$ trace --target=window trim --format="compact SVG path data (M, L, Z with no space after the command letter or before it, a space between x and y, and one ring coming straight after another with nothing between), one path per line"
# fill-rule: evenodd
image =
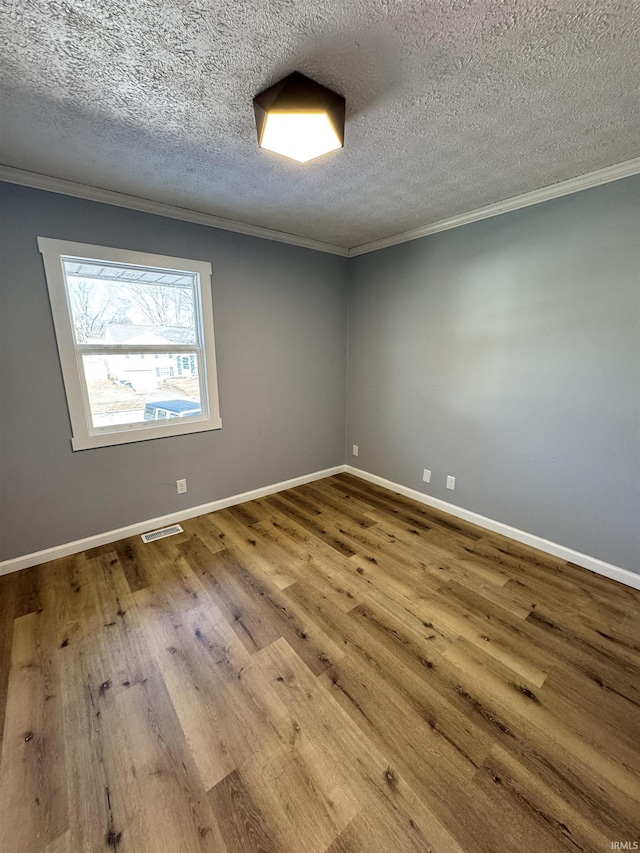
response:
M43 237L38 237L37 242L43 261L72 432L71 441L73 451L110 446L219 429L222 425L219 405L211 286L212 272L211 263L207 262ZM197 275L199 284L196 290L196 320L200 340L198 344L172 345L171 350L182 348L191 353L198 349L202 350L202 367L204 374L202 385L208 396L208 414L205 410L207 401L201 399L202 415L176 419L172 423L160 424L156 421L119 425L114 431L113 426L95 427L89 424L90 410L84 371L81 364L82 356L93 345L82 345L82 351L77 346L63 268L63 258L68 256L79 258L176 270ZM163 348L156 345L108 345L108 350L135 353L157 352ZM102 351L106 348L96 344L96 348Z

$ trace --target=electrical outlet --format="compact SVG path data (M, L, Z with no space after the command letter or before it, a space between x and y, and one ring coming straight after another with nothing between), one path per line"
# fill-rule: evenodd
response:
M453 490L455 489L455 485L456 479L454 476L449 475L447 476L446 487L448 489Z
M352 455L356 457L359 455L359 446L354 444L352 447Z
M187 483L186 479L180 479L176 481L177 493L179 494L183 494L187 492Z
M422 478L424 483L430 483L431 477L431 471L427 469L423 469L423 476Z

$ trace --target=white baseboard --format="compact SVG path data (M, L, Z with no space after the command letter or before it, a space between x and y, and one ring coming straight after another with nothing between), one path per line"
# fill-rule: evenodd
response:
M186 509L43 550L0 562L0 576L45 562L97 547L174 523L249 501L340 473L346 472L464 520L585 568L636 589L640 589L640 574L605 562L468 510L349 465L341 465Z
M345 465L346 472L395 492L489 530L600 574L633 588L640 589L640 574L605 562L556 543L518 529L410 488L406 487L352 466Z
M0 576L86 550L110 543L155 529L262 497L346 471L346 466L340 465L250 491L189 508L173 513L139 522L103 533L66 543L43 550L0 562Z

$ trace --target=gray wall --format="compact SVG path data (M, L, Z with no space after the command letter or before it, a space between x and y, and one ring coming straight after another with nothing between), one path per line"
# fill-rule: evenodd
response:
M348 411L347 460L362 469L628 569L640 572L640 178L633 178L350 260ZM455 492L445 489L446 474L457 476ZM431 485L421 483L423 467L433 470ZM353 443L359 444L359 458L350 457Z
M346 282L350 277L347 461L363 469L620 566L640 572L640 178L633 178L348 261L324 254L154 216L9 185L0 186L0 232L3 241L0 301L0 560L10 558L332 466L344 461ZM213 292L223 430L72 453L70 430L37 235L210 260L213 265ZM187 477L189 494L176 496L175 479ZM434 471L430 487L420 481L424 466ZM457 476L455 492L444 489L447 473ZM360 444L360 457L350 457L352 443Z
M2 537L0 561L343 463L344 457L347 262L343 258L164 218L5 184L1 189L2 274L0 292L0 513ZM72 453L69 423L43 269L36 242L37 235L211 261L222 430ZM189 491L184 497L176 494L175 479L187 477Z

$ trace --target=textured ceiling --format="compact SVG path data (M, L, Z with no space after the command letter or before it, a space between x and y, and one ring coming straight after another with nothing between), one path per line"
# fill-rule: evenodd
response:
M3 163L25 169L349 247L420 226L635 157L640 153L639 67L640 1L622 0L300 0L1 0ZM292 70L300 70L347 98L346 148L304 167L256 148L252 96Z

